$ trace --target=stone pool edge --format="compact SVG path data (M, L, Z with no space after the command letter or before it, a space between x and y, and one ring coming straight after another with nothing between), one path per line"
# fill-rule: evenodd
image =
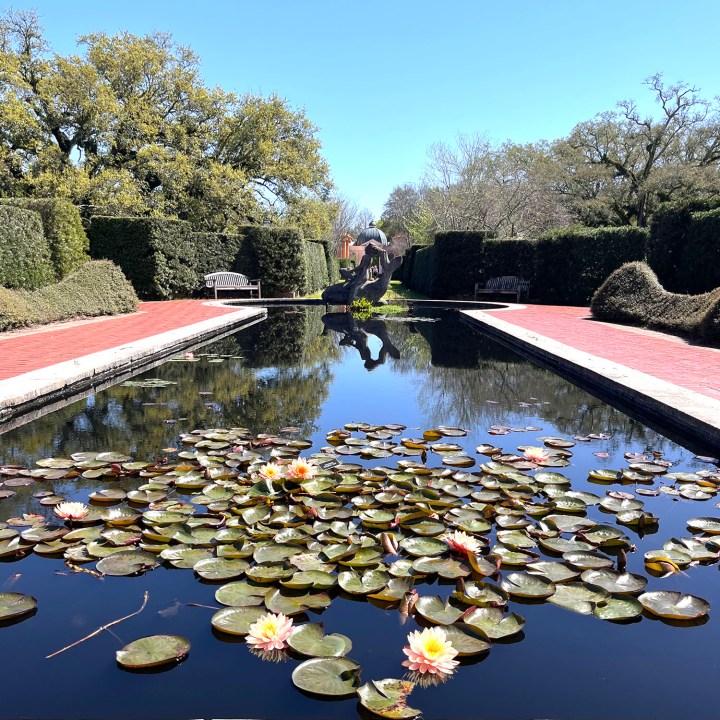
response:
M475 325L549 368L571 378L576 378L589 388L596 388L606 395L611 395L642 414L662 415L663 425L671 425L680 433L694 438L709 446L715 451L720 450L720 402L690 390L603 358L576 349L570 346L479 310L461 310L462 315L471 325Z
M217 316L188 325L32 371L0 381L0 433L33 420L65 404L69 401L116 383L142 370L156 366L172 355L212 339L218 338L264 319L268 311L258 307L242 307L235 312Z

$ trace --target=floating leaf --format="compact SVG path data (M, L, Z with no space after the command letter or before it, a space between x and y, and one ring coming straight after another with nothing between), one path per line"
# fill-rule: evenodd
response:
M355 571L344 571L338 574L338 583L342 589L349 593L365 595L376 592L385 587L392 577L386 572L378 569L376 570L369 570L362 573Z
M189 653L190 643L187 639L179 636L155 635L136 640L126 645L116 653L117 662L123 667L132 669L153 667L180 661Z
M0 621L4 621L25 615L34 611L37 606L37 602L35 598L26 594L11 592L0 592Z
M414 683L406 680L384 679L377 681L373 680L357 689L361 705L375 715L392 720L402 720L419 716L421 711L406 706L406 699L414 687Z
M645 609L654 614L663 618L684 621L695 619L705 615L709 612L710 605L706 600L692 595L671 591L652 591L640 595L638 599Z
M224 585L217 589L215 593L215 599L222 604L231 607L241 607L261 605L267 592L267 587L251 585L245 581L236 581Z
M621 573L610 569L590 569L582 572L582 579L583 581L603 588L611 593L618 594L632 594L642 592L647 584L647 579L641 575L625 572Z
M360 666L352 660L345 658L313 658L302 663L296 667L292 674L292 680L296 687L310 693L320 695L338 697L355 694L360 683Z
M331 602L330 596L323 592L313 593L294 592L284 589L275 589L268 592L265 599L265 605L271 612L278 613L282 613L289 616L299 614L305 612L309 609L320 609L328 607Z
M344 635L336 633L325 635L323 625L319 623L306 623L297 627L288 640L288 645L297 652L303 655L313 657L343 657L352 649L352 641Z
M422 596L417 601L415 605L415 611L431 622L440 625L450 625L459 619L463 613L463 609L452 605L449 600L444 602L439 596Z
M501 583L502 588L511 595L525 598L542 599L549 598L555 593L557 588L553 582L544 576L527 573L518 572L508 573Z
M612 597L596 604L593 610L593 614L599 619L612 621L627 620L640 616L643 610L643 605L636 599L625 595L620 597Z
M463 627L467 626L468 630L478 633L487 640L495 640L512 636L522 631L525 621L523 617L515 613L505 616L502 610L498 608L476 608L464 618Z
M100 560L97 565L97 571L105 575L116 576L125 576L138 574L155 567L158 563L156 556L151 553L140 550L123 550L123 551L112 554Z
M213 627L217 630L228 634L239 635L247 635L251 625L263 615L267 612L263 607L249 606L247 607L229 607L219 611L214 614L211 620Z
M223 580L238 577L246 570L249 565L248 561L241 559L213 558L207 558L198 561L193 567L194 571L201 577L208 580Z
M555 594L548 599L549 602L568 610L587 615L592 613L595 606L598 602L608 601L610 594L601 587L581 582L570 582L557 586Z

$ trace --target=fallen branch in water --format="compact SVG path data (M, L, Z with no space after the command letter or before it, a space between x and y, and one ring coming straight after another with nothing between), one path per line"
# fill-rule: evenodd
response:
M215 610L220 610L223 608L213 606L205 605L197 603L185 603L186 606L197 607L198 607Z
M73 643L45 657L45 659L49 659L58 655L88 640L111 627L135 616L141 613L146 606L149 596L148 591L145 591L143 601L141 606L139 609L132 613L100 627L88 635Z
M99 572L84 568L74 564L70 561L66 559L65 564L73 573L85 573L101 579L104 579L105 576Z

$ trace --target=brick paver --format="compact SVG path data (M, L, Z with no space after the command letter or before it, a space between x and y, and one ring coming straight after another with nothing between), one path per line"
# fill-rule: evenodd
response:
M161 333L225 314L236 312L238 308L206 305L203 300L178 300L172 301L141 303L138 312L122 316L101 318L10 333L0 333L0 381L35 370L100 351L107 350Z
M716 349L694 345L676 336L593 320L588 308L574 307L529 305L518 309L495 311L486 311L505 321L588 353L617 363L720 401L720 349Z

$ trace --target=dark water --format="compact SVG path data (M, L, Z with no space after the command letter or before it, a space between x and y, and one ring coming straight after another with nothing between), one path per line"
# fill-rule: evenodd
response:
M113 450L150 460L177 442L178 434L195 428L245 426L256 432L275 432L286 425L298 425L317 450L324 445L326 432L352 421L407 424L406 437L440 424L463 426L470 434L458 440L472 455L477 444L490 442L512 452L520 445L540 445L539 436L609 433L612 439L576 444L571 467L560 470L573 480L573 489L604 495L606 488L586 481L589 468L625 468L624 452L653 450L674 463L673 471L707 469L692 453L448 316L441 322L387 322L386 327L373 326L367 349L334 318L325 328L317 310L272 310L268 321L197 351L199 362L170 362L144 375L178 383L162 388L114 387L0 436L0 464L30 465L43 456L65 457L82 450ZM314 718L331 720L359 717L354 700L320 701L296 690L289 679L296 660L274 665L251 656L245 644L211 630L211 610L184 604L214 605L215 584L199 581L192 571L161 567L140 577L99 579L86 573L70 574L62 561L31 555L17 562L0 562L0 590L29 593L38 599L38 612L30 619L0 628L0 718ZM469 659L445 685L414 691L408 704L423 710L424 718L639 720L715 719L720 716L718 625L713 611L720 601L717 565L690 568L685 575L650 579L649 589L683 590L708 599L712 606L709 622L695 627L675 627L648 618L620 626L551 606L509 604L528 621L522 638L495 644L485 659ZM351 657L363 667L363 680L402 676L402 648L414 622L401 626L397 611L386 611L365 602L337 598L324 613L308 613L311 621L323 620L327 632L342 632L353 639ZM685 524L689 518L716 515L715 499L699 503L663 494L645 498L645 509L661 517L659 532L643 537L624 527L638 548L628 558L628 570L643 573L642 552L661 548L667 538L689 536ZM114 653L128 641L150 634L181 634L193 644L188 660L169 670L142 674L119 670ZM145 590L150 598L145 612L50 660L44 656L139 607ZM0 502L0 520L28 511L50 514L31 497L35 484ZM43 483L68 498L84 499L96 487L91 481ZM543 431L491 436L486 432L492 424L541 427ZM452 584L418 585L419 594L449 594ZM588 515L611 524L615 517L590 508Z

